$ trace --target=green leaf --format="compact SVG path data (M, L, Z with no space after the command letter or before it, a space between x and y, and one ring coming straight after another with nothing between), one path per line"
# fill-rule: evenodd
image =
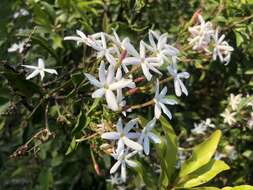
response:
M135 161L137 165L138 166L134 168L135 170L142 179L147 186L147 189L151 189L153 190L157 189L156 180L154 173L153 173L151 168L150 168L146 165L144 165L140 162L139 161Z
M199 187L195 188L192 188L192 190L221 190L219 188L215 187Z
M53 176L51 168L47 168L49 169L43 169L41 173L40 171L39 180L39 182L41 189L46 190L48 190L52 188L53 182Z
M221 189L223 190L252 190L253 188L253 186L247 185L239 185L241 186L229 187L225 187Z
M165 138L167 138L162 143L157 145L158 148L157 148L160 159L161 160L162 170L166 170L164 172L160 173L163 174L165 173L168 180L168 183L171 183L172 179L172 175L174 174L176 168L177 154L177 140L176 135L172 127L168 121L162 116L160 118L161 125L165 134ZM163 179L159 180L162 182L165 180Z
M221 132L220 130L216 130L207 140L202 143L198 145L194 148L192 156L187 160L183 163L182 167L179 174L179 177L183 177L193 172L203 166L209 162L211 158L214 154L218 145L221 136Z
M74 151L77 147L78 143L77 145L76 140L75 136L74 136L69 146L67 151L66 151L65 155L67 155Z
M40 87L36 85L36 84L31 81L25 79L24 76L17 74L19 73L15 73L11 71L9 72L4 72L3 75L5 76L12 87L12 88L22 95L24 96L31 97L31 95L35 94L36 93L41 93L41 91Z
M178 185L179 187L188 188L195 187L200 185L206 183L212 179L218 174L223 171L230 169L230 168L225 162L218 160L211 160L209 163L203 166L188 176L186 181Z
M234 34L235 32L236 42L237 47L239 47L244 41L244 40L240 32L236 32L235 30Z
M78 116L76 124L72 131L72 135L73 134L80 132L85 126L86 122L86 118L85 113L82 112L84 111L80 111L79 115Z
M247 106L247 104L251 102L252 100L253 102L253 96L248 96L250 97L243 98L240 102L238 106L237 111L238 112L243 108L246 106Z

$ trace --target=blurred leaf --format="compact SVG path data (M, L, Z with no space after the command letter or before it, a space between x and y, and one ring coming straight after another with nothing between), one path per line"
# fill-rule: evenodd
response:
M172 176L174 173L176 167L177 155L177 140L176 135L172 127L168 121L162 116L161 115L160 120L163 130L164 131L166 140L165 139L165 144L158 145L157 148L158 146L160 150L158 150L160 153L160 158L162 166L162 170L165 170L169 183L171 183L172 177Z
M193 150L192 156L184 162L181 168L179 175L179 177L183 177L193 172L203 166L209 162L211 158L214 154L218 145L221 136L221 132L220 130L216 130L207 140L200 144L196 146Z
M18 91L21 95L28 97L32 97L30 96L36 93L41 93L41 91L40 87L31 81L25 79L24 76L22 76L18 74L13 72L7 72L9 71L3 73L3 74L7 79L10 84L14 90Z
M75 136L72 138L72 140L70 144L66 153L64 154L67 155L74 151L77 147L76 139Z
M183 182L178 185L179 187L188 188L194 187L206 183L212 179L218 174L223 171L226 170L230 169L230 168L225 162L218 160L211 160L209 163L203 166L189 175L187 178L187 180Z
M239 185L241 186L231 187L225 187L221 189L223 190L252 190L253 188L253 186L247 185Z
M79 115L78 116L77 121L74 128L72 130L72 134L75 134L81 131L85 126L86 122L86 118L85 113L82 112L84 111L80 111Z
M53 175L51 169L52 168L48 168L46 169L47 168L43 169L39 176L40 189L43 190L47 190L52 189L53 181Z
M235 32L236 42L237 47L239 47L244 41L244 40L241 34L239 33L241 32L236 32L235 30L234 34Z

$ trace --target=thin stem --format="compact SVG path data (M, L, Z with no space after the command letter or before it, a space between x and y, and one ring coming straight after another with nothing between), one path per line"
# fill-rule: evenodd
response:
M79 139L74 140L79 143L90 139L95 137L100 134L98 133L98 131L97 133L95 133L87 137L83 137Z
M132 109L132 110L141 108L149 106L154 104L154 100L153 99L149 101L142 104L134 105L129 108Z

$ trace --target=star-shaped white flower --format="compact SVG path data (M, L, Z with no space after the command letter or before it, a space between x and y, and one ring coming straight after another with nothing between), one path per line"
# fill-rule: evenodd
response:
M193 49L196 50L203 50L208 52L207 47L209 43L214 32L212 25L210 22L205 22L203 18L199 13L198 15L198 19L199 25L196 25L192 27L188 27L190 28L188 29L191 34L191 37L187 40L189 40L189 44L193 45Z
M164 105L166 104L171 105L175 105L177 102L175 100L171 99L169 99L165 97L167 92L167 87L164 87L161 92L160 94L159 91L159 82L157 79L156 90L154 99L155 105L154 110L155 114L155 118L158 119L160 118L162 111L170 118L168 119L172 119L172 115L168 108Z
M24 67L29 69L34 70L31 74L26 77L26 80L28 80L32 78L33 78L39 74L40 74L41 80L42 81L45 75L45 72L52 74L58 75L56 74L58 74L56 70L54 69L46 69L45 66L43 59L39 58L38 61L38 66L22 65Z
M142 151L143 148L139 143L135 142L132 140L130 139L136 139L141 135L137 132L130 132L130 131L136 124L136 119L134 119L130 121L126 124L124 128L123 127L121 118L120 118L117 123L116 127L117 131L113 132L108 132L101 135L101 136L103 139L112 140L118 140L118 146L117 144L116 154L120 153L121 151L125 149L125 145L126 146L133 149L133 150Z
M129 44L128 43L127 52L130 54L134 56L135 57L128 57L123 60L123 64L129 65L133 65L140 64L144 75L148 81L150 81L152 77L152 75L150 72L150 70L161 75L163 74L155 67L157 67L159 66L158 61L159 63L159 59L156 57L146 57L145 51L145 47L143 43L144 42L140 42L140 53L138 53L134 47Z
M167 43L167 39L168 35L165 33L161 35L160 36L157 32L150 30L149 33L149 39L150 45L149 45L144 42L143 43L147 48L150 51L156 55L159 59L158 65L162 65L166 59L167 61L169 56L171 58L173 62L177 59L177 56L179 52L179 50L168 44Z
M131 160L128 160L138 152L136 151L134 151L130 153L125 152L127 151L122 150L119 154L118 159L117 157L117 162L114 164L110 170L110 174L112 174L116 172L121 165L121 178L123 182L126 182L126 166L128 166L133 167L131 168L137 167L137 163Z
M155 126L156 120L154 117L152 120L147 123L147 124L143 129L138 142L143 145L145 155L149 155L150 149L150 140L154 142L155 143L159 143L161 142L159 138L152 132L152 130Z
M118 173L114 174L116 175L112 175L111 174L110 179L106 179L106 181L111 183L111 185L118 185L122 183L122 181L120 177L119 178Z
M89 46L97 50L99 50L101 45L100 46L101 42L101 39L100 41L101 35L101 33L97 33L92 35L85 35L82 31L78 30L76 30L76 32L78 36L68 36L64 37L64 40L71 40L76 41L79 46L80 43L84 43Z
M217 28L214 36L213 34L213 38L215 42L215 46L213 50L213 60L216 60L218 56L221 62L225 62L225 64L228 64L231 58L231 54L234 49L230 46L229 45L226 41L223 41L225 37L224 33L220 38L219 35L218 30Z
M8 52L14 52L19 51L17 52L22 53L24 50L25 46L30 46L30 44L28 44L24 41L20 42L18 44L16 43L12 44L12 45L9 49L8 47Z
M119 109L115 94L112 92L118 89L120 89L131 86L134 86L133 81L130 79L126 79L122 78L122 79L116 81L115 76L114 70L114 66L112 65L109 66L107 72L105 69L105 64L103 63L101 63L99 69L99 81L93 76L87 73L85 73L86 78L87 77L91 84L99 88L94 92L92 94L92 98L100 98L104 96L105 96L108 106L108 107L114 111L120 110Z
M174 79L174 86L175 92L177 96L181 96L182 95L182 91L187 97L188 93L188 92L185 86L181 80L181 78L185 78L186 79L190 77L190 76L188 72L184 72L178 73L177 68L177 67L176 63L171 63L173 64L170 64L167 68L169 72L172 76Z
M228 123L230 126L235 123L236 123L236 119L234 117L236 114L236 112L230 112L229 109L225 109L225 112L220 115L224 118L224 123Z
M233 111L234 110L235 111L240 103L242 99L242 94L239 94L235 96L234 94L230 94L229 106L230 105Z
M202 124L204 123L200 123L198 124L194 123L194 127L195 128L191 129L191 133L198 135L199 134L205 135L205 133L207 129L208 128L204 125Z

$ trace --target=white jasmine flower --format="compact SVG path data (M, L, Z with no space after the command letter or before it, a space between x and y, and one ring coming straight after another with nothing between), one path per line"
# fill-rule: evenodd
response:
M166 60L170 57L172 58L173 62L176 61L177 56L179 52L179 50L170 45L167 44L167 37L168 37L166 33L161 35L160 36L157 32L150 30L149 33L149 39L150 45L149 45L144 42L143 43L147 48L147 49L153 53L155 53L158 58L159 58L159 62L158 64L159 66L163 64L165 59ZM157 44L156 42L157 40Z
M177 67L176 63L171 63L173 64L170 64L167 68L169 72L172 76L174 79L174 86L175 92L177 96L181 96L182 92L187 96L188 94L188 92L185 86L181 80L181 78L182 78L186 79L190 77L190 74L188 72L184 72L178 73L177 71Z
M213 60L216 60L218 56L221 62L226 62L224 63L228 64L231 58L231 54L234 49L230 46L229 45L226 41L223 41L225 37L224 33L221 37L219 37L218 30L217 28L214 36L213 34L213 38L215 43L213 51Z
M122 181L120 177L119 177L117 173L115 175L111 175L110 178L111 179L106 179L106 181L111 183L111 185L117 185L122 183Z
M214 159L217 160L221 160L221 159L226 157L226 155L222 153L218 152L216 152L215 155Z
M79 43L84 43L89 46L95 49L96 50L100 50L101 44L100 46L101 42L102 41L97 38L101 38L101 33L98 33L91 35L86 36L82 31L78 30L76 30L76 32L78 36L70 36L64 37L64 40L72 40L77 42L77 45L81 44Z
M104 63L101 63L99 69L99 81L94 77L91 75L87 73L85 73L86 78L87 77L91 84L99 88L99 89L92 93L92 98L100 98L104 96L105 96L108 106L108 107L114 111L116 111L119 109L115 95L113 92L115 90L124 88L129 86L133 86L133 83L131 79L125 79L123 78L117 81L115 81L114 72L114 67L115 66L111 65L108 67L108 71L105 70L105 66Z
M206 127L215 128L215 126L212 122L210 118L207 118L204 122L204 124Z
M242 94L239 94L235 96L234 94L230 94L230 99L229 104L231 107L233 111L235 111L240 103L242 99Z
M33 78L39 74L40 74L41 80L42 81L45 75L45 72L52 74L56 74L56 75L58 74L56 70L54 69L46 69L45 66L43 59L39 58L38 61L38 66L22 65L24 67L29 69L34 70L31 74L26 77L26 80L28 80L32 78Z
M232 113L228 110L230 109L225 109L225 112L220 115L224 118L224 123L228 123L230 126L236 122L236 119L234 117L236 114L236 112L232 112Z
M206 129L207 131L207 127L204 125L203 124L203 123L198 124L194 123L194 129L191 129L191 133L196 134L200 134L205 135Z
M126 166L133 167L137 167L137 163L131 160L128 160L138 152L136 151L134 151L130 153L128 153L123 150L122 150L119 155L117 159L117 161L112 167L110 170L110 174L112 174L116 172L121 165L121 180L124 182L126 182Z
M14 13L13 18L15 19L22 16L26 16L30 14L29 13L26 9L21 8L20 10Z
M146 57L145 52L145 47L143 43L144 42L140 42L140 53L137 52L133 46L130 45L132 44L128 44L128 47L126 47L129 54L133 55L135 57L128 57L123 60L123 64L130 65L140 64L142 68L143 73L147 80L150 81L152 77L152 75L150 72L150 70L154 71L154 72L159 74L162 75L162 73L156 68L158 65L159 59L155 57Z
M230 94L229 105L231 106L232 110L234 110L235 111L240 103L242 99L242 94L239 94L235 96L234 94Z
M97 57L100 58L105 57L109 63L115 66L116 65L116 61L112 54L113 52L118 51L115 48L111 47L107 48L107 44L106 42L105 35L102 31L101 34L101 39L102 45L98 47L99 48L95 50L99 51L97 53Z
M191 34L191 37L187 40L189 40L189 44L193 45L193 49L196 50L204 50L208 52L207 47L211 39L211 37L213 34L214 33L212 25L210 22L205 22L203 18L199 13L198 15L198 19L199 25L196 25L192 27L188 27L190 28L188 29Z
M209 118L205 119L207 120L202 121L198 124L194 123L194 129L191 129L191 132L194 134L200 134L205 135L206 130L207 132L208 127L213 128L215 128L215 125L211 123L211 119Z
M130 132L130 131L136 124L136 119L134 119L130 121L126 124L124 128L123 127L121 118L120 118L117 123L116 127L117 131L115 132L108 132L101 135L102 138L109 140L118 140L117 151L116 149L116 154L120 153L121 151L125 149L125 145L128 147L138 151L142 151L143 148L142 147L139 143L135 142L132 140L130 139L136 139L138 138L140 134L136 132Z
M165 97L167 92L167 87L164 87L159 95L159 81L157 80L156 90L154 99L155 105L154 110L155 114L155 118L158 119L160 118L162 110L169 118L170 119L172 119L172 117L171 113L167 107L166 108L165 104L171 105L175 105L177 102L175 100L169 99Z
M152 132L152 130L155 126L156 120L154 117L152 120L147 123L147 124L143 129L138 142L143 145L145 155L149 155L150 149L150 140L154 142L155 143L161 143L160 139Z
M19 51L17 52L22 53L26 44L23 40L21 43L20 41L17 45L17 43L12 44L12 45L9 49L8 47L8 52L14 52Z
M226 145L225 147L225 151L227 154L229 159L231 160L235 160L238 156L238 154L236 150L235 146L231 145Z

